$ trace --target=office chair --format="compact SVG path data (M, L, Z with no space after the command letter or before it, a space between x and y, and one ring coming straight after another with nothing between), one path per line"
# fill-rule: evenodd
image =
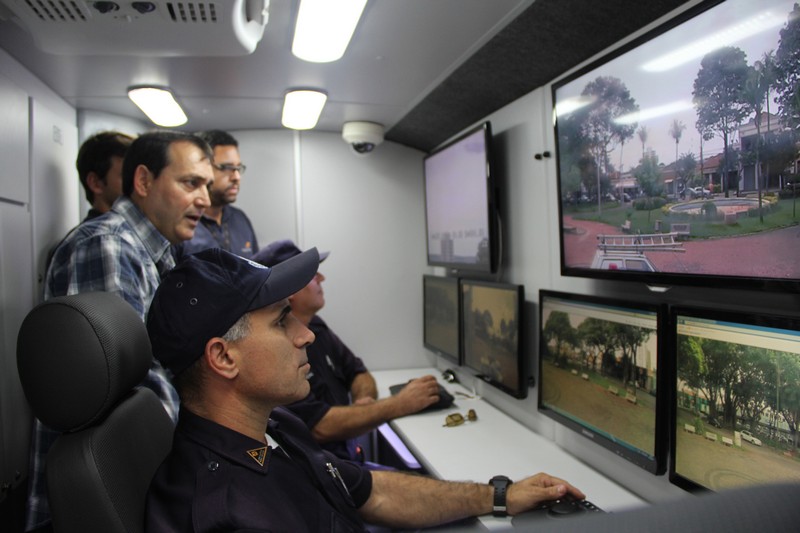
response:
M144 378L152 362L151 348L145 327L138 315L122 298L111 293L95 292L55 298L38 305L27 315L19 331L17 347L17 363L23 389L35 415L46 425L61 432L48 454L46 468L49 503L55 532L142 532L144 525L145 496L152 477L170 449L174 427L156 395L148 388L135 388Z

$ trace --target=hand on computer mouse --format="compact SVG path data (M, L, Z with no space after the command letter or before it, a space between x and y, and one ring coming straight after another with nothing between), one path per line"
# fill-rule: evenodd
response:
M509 486L507 496L507 507L509 515L515 515L534 508L546 501L558 500L567 496L579 499L585 499L584 493L564 480L544 473L540 473L513 483Z
M439 387L435 377L431 375L427 375L422 377L411 380L392 398L397 404L399 411L397 416L402 416L418 412L433 404L439 400Z

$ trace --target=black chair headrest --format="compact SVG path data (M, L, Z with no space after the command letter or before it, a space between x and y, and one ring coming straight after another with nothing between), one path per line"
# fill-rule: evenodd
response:
M45 425L62 432L77 430L91 425L104 418L108 411L144 379L152 361L150 342L143 322L133 308L118 295L106 292L91 292L54 298L38 305L27 315L21 326L17 341L17 364L24 393L35 414Z

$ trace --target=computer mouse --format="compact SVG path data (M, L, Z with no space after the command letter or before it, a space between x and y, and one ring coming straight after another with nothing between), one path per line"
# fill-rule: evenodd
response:
M421 411L424 412L446 409L452 406L454 402L454 398L442 385L437 383L439 391L438 392L439 400ZM391 394L393 395L397 394L400 390L408 384L403 382L402 384L392 385L389 389Z
M548 509L548 515L555 517L560 517L582 512L583 511L579 505L572 499L567 498L563 498L551 504Z

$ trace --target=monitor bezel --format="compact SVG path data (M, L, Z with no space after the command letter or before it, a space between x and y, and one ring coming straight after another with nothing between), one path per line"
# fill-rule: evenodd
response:
M665 322L667 314L665 304L645 300L588 295L541 289L539 293L539 313L538 324L539 346L537 357L538 376L537 405L538 412L633 464L654 475L663 474L666 470L666 454L669 447L666 438L668 434L667 421L668 398L665 386L670 373L669 368L665 368L666 360L665 356L664 335ZM543 333L543 306L547 298L555 298L605 306L628 308L635 310L655 313L657 341L656 407L654 415L654 445L652 458L644 451L638 452L607 437L563 415L544 404L543 399L542 365L546 342Z
M677 304L669 306L667 313L669 323L668 340L668 350L671 362L671 380L668 386L670 399L669 434L670 439L668 478L670 483L688 492L699 494L719 492L679 473L677 469L676 451L677 441L677 382L678 375L677 366L677 317L683 315L697 318L782 329L800 331L800 313L778 312L760 307L743 307L735 305L729 305L713 307L701 304Z
M425 224L426 256L428 265L444 267L454 274L463 273L467 275L477 273L491 274L496 272L498 263L499 240L498 225L499 210L497 203L498 194L497 189L497 182L494 170L492 142L492 130L490 121L485 121L468 130L454 139L428 153L423 159L423 190L425 197ZM488 265L431 259L429 220L428 222L428 177L425 164L427 160L457 145L479 131L483 131L485 161L486 209L489 252L489 260Z
M434 353L450 362L460 366L462 364L461 301L460 286L458 277L439 276L424 274L423 277L423 346ZM427 284L432 280L436 283L442 282L452 286L455 290L456 299L457 349L455 355L428 341L427 328L428 322L427 317L426 294Z
M486 383L517 399L525 399L528 394L528 369L523 347L525 342L523 325L524 321L524 285L466 278L459 278L461 337L462 366L468 369L479 379ZM470 364L467 360L467 345L466 341L467 329L465 325L465 314L467 310L464 304L464 288L469 285L492 288L515 293L517 300L517 347L516 351L517 375L517 382L513 387L482 373L480 369Z

